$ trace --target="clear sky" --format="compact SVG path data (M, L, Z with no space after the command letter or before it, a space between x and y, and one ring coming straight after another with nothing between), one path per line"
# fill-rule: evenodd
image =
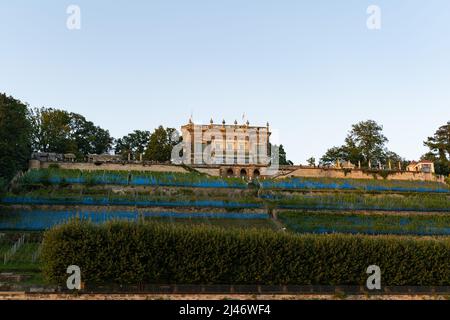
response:
M422 141L450 119L450 1L446 0L314 0L308 1L268 0L177 0L117 1L95 0L49 1L0 0L0 90L34 106L56 107L79 113L119 137L135 129L153 130L159 124L177 128L186 123L192 113L195 122L207 122L212 116L215 122L241 120L244 113L252 125L264 125L268 120L285 147L289 158L297 164L312 156L319 158L330 146L342 144L350 125L361 120L373 119L383 125L385 134L390 140L388 147L408 159L416 159L426 151ZM73 3L81 8L81 30L68 30L66 8ZM378 5L381 10L381 30L369 30L365 24L369 16L366 11L369 5Z

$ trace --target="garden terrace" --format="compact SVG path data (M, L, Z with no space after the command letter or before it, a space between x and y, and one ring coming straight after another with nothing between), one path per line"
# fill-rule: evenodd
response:
M442 212L450 212L450 196L446 194L435 194L431 193L425 194L407 194L403 195L391 194L339 193L334 192L330 193L316 193L288 194L282 193L281 195L277 193L264 194L260 196L275 208L296 209L327 210L370 210L393 211L414 211L427 212L431 211Z
M449 185L437 182L425 181L390 180L382 179L375 179L371 180L367 179L353 179L331 178L283 178L285 179L263 180L260 183L262 189L276 189L299 190L349 190L353 191L358 190L369 192L408 192L431 193L450 193Z
M291 211L282 211L276 214L280 221L286 226L288 230L298 233L317 233L315 234L331 233L369 234L414 235L422 236L439 235L450 235L450 216L443 214L430 214L424 215L411 213L406 215L396 214L392 212L388 213L368 213L342 212Z
M144 186L167 186L190 187L215 188L246 188L248 183L238 178L231 178L215 177L203 174L192 172L188 173L166 172L151 172L145 171L141 172L135 171L87 171L59 169L33 169L24 174L17 183L24 185L32 185L41 184L45 185L66 184L106 185L121 185Z
M193 225L199 224L206 225L216 225L226 227L234 226L247 228L264 226L274 228L275 226L268 214L262 211L244 211L229 212L221 210L212 211L207 209L203 210L195 210L191 211L187 210L177 211L173 209L166 209L152 208L152 210L142 209L138 210L130 207L92 207L87 206L67 208L61 207L36 206L32 207L10 208L0 211L0 229L12 231L43 231L55 226L65 223L74 219L79 219L89 221L95 223L102 223L113 220L123 220L136 222L157 220L169 223L177 223Z

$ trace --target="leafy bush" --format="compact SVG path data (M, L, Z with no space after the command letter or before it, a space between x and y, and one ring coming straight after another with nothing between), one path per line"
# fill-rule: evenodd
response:
M3 196L6 191L7 187L7 182L5 178L1 177L0 178L0 197Z
M407 237L343 235L301 235L269 231L224 229L202 226L182 226L154 223L113 222L97 225L84 221L75 220L46 232L42 253L43 269L46 280L63 286L67 278L66 270L69 265L77 265L81 268L82 278L86 285L156 283L175 284L253 284L280 285L287 284L310 285L364 285L367 278L366 270L369 265L378 265L382 272L382 284L392 286L404 285L433 286L450 285L450 237L420 239Z

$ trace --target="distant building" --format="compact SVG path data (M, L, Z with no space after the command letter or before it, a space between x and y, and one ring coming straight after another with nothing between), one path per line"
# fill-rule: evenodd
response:
M423 161L415 162L417 161L413 161L407 166L406 170L408 171L417 172L434 173L435 171L433 162L428 160L421 160Z
M190 119L188 124L182 126L181 129L183 140L183 163L192 165L201 164L219 165L228 164L251 165L267 165L270 157L270 147L269 140L271 132L269 130L269 123L265 126L250 126L248 121L243 124L238 124L236 120L233 125L226 125L225 120L220 124L214 124L212 118L209 125L202 125L194 124Z
M121 155L101 154L88 154L87 157L87 161L93 163L113 163L122 162L122 157Z
M38 160L42 162L53 162L64 161L64 156L63 154L47 152L33 152L31 156L31 159L34 160Z

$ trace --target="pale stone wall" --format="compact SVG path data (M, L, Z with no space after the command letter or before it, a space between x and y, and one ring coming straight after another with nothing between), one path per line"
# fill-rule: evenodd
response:
M100 170L121 171L142 171L165 172L178 172L185 173L189 171L181 166L169 164L153 164L145 165L137 163L128 163L124 164L116 163L105 163L98 165L94 163L62 162L40 162L36 160L30 160L29 169L47 168L52 164L56 164L63 169L76 169L90 171ZM278 179L290 177L317 177L340 178L363 179L374 179L374 175L359 169L354 169L346 172L342 169L292 166L284 166L279 169L277 174L272 177ZM387 180L407 180L432 181L445 183L443 176L436 176L432 173L405 171L392 173L387 176ZM237 166L226 166L226 168L233 167L236 176L239 176L239 171L241 167L246 169L252 178L252 170L258 169L262 177L267 175L266 168L262 167ZM194 168L198 171L213 176L221 176L221 168L218 166L214 167L200 166ZM383 179L380 175L376 175L378 179Z
M317 177L340 178L363 179L374 179L373 174L365 172L359 169L353 169L349 172L345 173L344 170L337 169L323 168L312 168L297 168L288 172L284 169L282 174L275 177L279 179L289 177ZM438 177L431 173L417 172L410 172L403 171L387 175L387 180L410 180L429 181L444 182L442 177ZM378 180L383 178L379 175L377 175Z
M199 172L204 173L213 176L220 176L220 168L194 168Z

